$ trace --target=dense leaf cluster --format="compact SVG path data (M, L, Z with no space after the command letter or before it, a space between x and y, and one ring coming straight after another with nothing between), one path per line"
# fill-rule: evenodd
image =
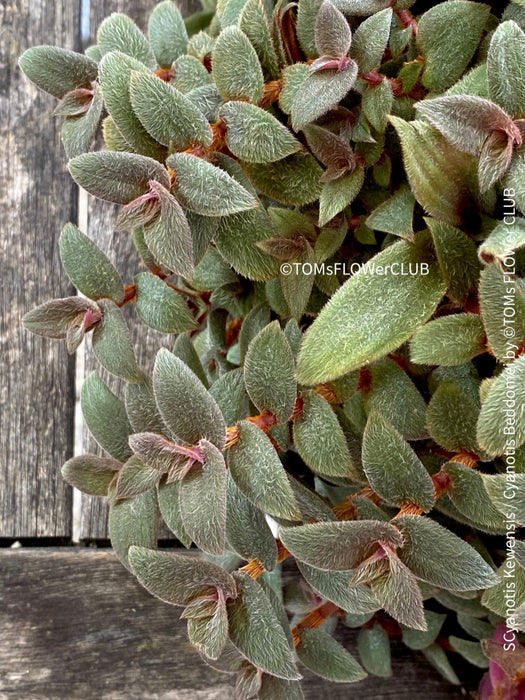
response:
M25 327L46 337L64 338L73 353L88 332L100 366L126 381L125 395L117 398L95 373L85 380L80 400L87 427L108 456L78 455L63 465L64 479L85 492L109 498L111 542L119 558L152 594L183 609L191 642L211 666L237 675L236 698L301 699L300 664L331 681L354 682L369 673L390 676L390 637L400 636L409 648L421 651L453 683L459 682L451 664L456 652L478 667L499 669L484 680L483 697L517 693L522 647L505 657L501 624L510 614L505 556L513 558L513 627L525 632L525 546L515 536L525 517L525 5L515 0L497 18L484 3L456 0L436 4L418 17L410 13L411 0L221 0L184 21L174 3L166 0L153 9L146 37L128 16L113 13L99 28L97 42L82 55L50 46L30 48L19 60L24 73L55 98L71 175L91 195L120 205L115 227L132 235L144 267L128 285L97 244L69 222L60 239L61 262L81 295L47 302L25 316ZM130 303L145 325L176 336L172 349L161 348L152 367L139 367L121 309ZM157 526L161 518L186 548L195 543L203 557L157 550ZM358 661L332 636L337 622L360 628ZM302 578L283 586L280 563L294 559ZM101 123L105 149L89 150ZM351 264L366 266L348 277Z

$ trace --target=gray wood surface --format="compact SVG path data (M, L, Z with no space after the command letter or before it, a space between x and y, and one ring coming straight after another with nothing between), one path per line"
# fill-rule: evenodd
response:
M206 666L187 642L185 621L179 620L180 608L169 606L150 596L118 562L112 553L106 550L75 548L0 550L0 700L229 700L233 697L231 676L218 673ZM420 656L401 645L393 645L393 677L386 679L371 677L356 685L342 685L326 682L305 672L303 684L306 700L340 700L354 698L361 700L400 700L404 698L431 700L453 700L464 696L459 689L448 685ZM349 650L355 652L355 633L344 628L339 638Z
M0 3L0 219L2 228L0 302L0 537L66 537L71 535L71 490L62 480L58 468L72 454L74 405L73 358L68 358L64 344L32 335L21 328L21 315L50 298L70 295L73 290L60 266L57 243L61 228L67 221L76 219L76 188L66 170L66 160L60 140L60 123L52 114L56 100L45 95L23 78L17 63L18 56L28 47L45 43L77 49L79 40L79 0L15 0Z

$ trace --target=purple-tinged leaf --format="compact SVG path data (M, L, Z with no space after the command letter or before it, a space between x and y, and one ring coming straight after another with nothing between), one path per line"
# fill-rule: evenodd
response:
M352 37L350 27L344 15L328 0L324 0L317 15L315 27L315 42L317 50L320 56L342 57L347 55L350 49Z
M100 319L101 313L96 303L88 299L76 296L48 301L25 314L22 320L25 328L36 334L52 338L65 338L70 325L77 320L80 315L81 319L87 312Z
M193 556L183 555L157 551L141 546L133 546L128 554L133 572L137 577L139 581L151 594L172 605L186 606L197 597L213 594L219 587L228 597L235 597L237 593L236 583L230 574L224 569L212 563Z
M98 496L107 495L108 489L110 484L113 480L117 471L122 467L122 463L115 459L100 457L96 455L87 454L81 456L75 457L69 460L62 466L61 473L66 482L78 489L84 493Z

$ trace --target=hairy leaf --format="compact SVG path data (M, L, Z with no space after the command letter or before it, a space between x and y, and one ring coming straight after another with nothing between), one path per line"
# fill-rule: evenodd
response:
M148 42L146 38L131 18L121 13L113 13L102 22L97 32L97 43L102 55L112 52L117 51L132 57L150 68L154 68L156 64L155 58Z
M417 43L426 60L422 83L429 89L435 91L441 91L449 87L460 78L475 52L489 14L489 5L461 0L451 0L450 2L437 4L422 15L418 23Z
M210 145L212 140L212 133L209 123L202 113L180 92L152 74L132 71L131 75L130 90L131 102L135 113L148 133L158 142L175 150L183 150L194 144Z
M492 36L487 57L487 73L489 93L492 100L499 104L505 111L515 118L525 116L525 88L521 79L525 66L524 60L525 44L525 35L521 28L513 21L507 21L500 24Z
M119 308L114 302L108 299L100 299L98 303L103 313L102 319L95 327L93 334L93 353L103 367L113 374L130 382L138 382L142 380L142 374L137 364L133 347L131 341L129 331Z
M353 464L344 433L330 404L318 393L311 391L302 393L302 410L293 423L293 435L294 443L300 456L313 471L321 476L332 477L350 477L353 472Z
M117 556L127 569L133 570L129 558L129 549L133 546L153 549L157 543L158 508L155 490L150 490L131 499L119 501L109 507L109 534L112 546Z
M320 569L326 569L332 571L346 571L355 567L375 550L378 542L383 542L393 547L401 546L403 539L399 531L389 523L372 520L336 522L324 522L280 529L280 538L285 547L300 561Z
M235 597L237 593L236 583L232 577L227 571L213 563L191 556L157 551L141 546L133 546L128 554L133 572L137 577L140 583L151 593L162 600L173 605L186 606L197 597L209 594L211 589L220 589L228 596Z
M288 478L279 458L270 440L260 428L247 421L242 421L238 424L239 440L228 449L228 465L232 476L238 488L255 506L272 515L290 520L301 520L300 515Z
M183 479L181 483L180 494L180 511L185 530L195 543L201 550L211 554L222 554L224 549L226 518L226 466L221 451L213 444L204 439L199 442L199 447L203 455L203 463L194 465Z
M374 491L387 501L401 507L409 503L415 503L428 512L434 504L435 490L430 476L416 454L395 428L376 411L372 411L369 416L363 438L363 467L370 484Z
M277 616L269 600L258 583L245 574L238 572L233 575L239 591L239 596L234 600L228 601L227 605L230 630L230 639L238 650L253 664L264 671L275 676L289 680L296 680L300 678L295 666L288 642Z
M227 127L226 138L227 146L234 155L246 161L256 163L266 163L276 161L291 155L302 148L300 143L284 125L268 112L254 105L244 102L228 102L219 110L219 115L225 122Z
M170 333L181 333L195 329L197 325L184 298L159 278L146 272L138 275L135 280L137 288L136 299L136 309L141 320L149 326L160 331Z
M310 384L331 380L386 354L400 345L431 316L445 291L437 269L425 245L426 239L421 239L421 245L414 245L401 241L391 246L373 258L367 271L363 269L346 282L329 301L305 335L298 361L298 380L303 383ZM416 274L403 276L400 272L420 263L428 264L428 275ZM389 274L378 274L378 267L384 272L388 265Z
M361 661L366 670L373 675L383 677L389 677L392 675L390 646L390 640L388 634L382 626L377 622L371 627L361 629L358 636L358 648Z
M102 151L82 154L72 159L68 165L71 175L77 183L95 197L119 204L126 204L150 191L149 180L156 180L166 188L170 186L169 177L165 168L154 159L137 154Z
M449 590L467 591L490 587L496 582L494 572L477 551L463 540L436 522L426 517L405 515L395 518L395 525L401 532L406 542L398 553L400 558L418 578L431 584Z
M62 98L70 91L79 88L89 88L92 81L97 80L98 68L97 63L88 57L73 51L52 46L38 46L27 49L19 59L19 65L28 78L41 89L58 98Z
M514 447L520 447L525 441L525 356L521 356L515 361L507 366L490 387L488 394L482 406L477 425L477 439L484 450L491 456L503 455L510 435L515 442Z
M61 472L65 481L76 488L87 494L100 496L107 495L108 489L115 476L115 473L120 469L122 465L120 461L114 459L101 457L91 454L87 454L69 459L62 467Z
M328 0L324 0L320 7L316 17L315 32L315 42L317 50L320 56L325 55L333 57L345 57L350 49L352 37L350 28L346 19L342 13Z
M277 320L276 321L267 326L256 335L247 348L244 364L244 378L247 392L254 403L261 412L267 411L275 414L279 422L285 422L291 418L295 405L297 390L294 369L294 361L291 349Z
M181 203L191 211L208 216L224 216L256 207L257 203L256 198L223 170L193 155L182 153L178 153L170 156L167 161L168 166L174 169L176 176L176 194Z
M227 100L245 100L257 104L260 100L263 93L264 79L260 63L254 48L245 34L238 27L232 26L223 30L217 40L214 47L212 65L212 73L214 81L222 97Z
M83 384L80 397L82 413L89 430L99 445L114 458L121 462L125 462L132 454L131 450L128 444L128 437L133 431L128 419L124 404L118 397L114 395L97 375L93 373L87 377Z
M392 9L388 6L362 22L354 33L350 55L354 58L358 65L360 74L365 74L380 67L385 49L387 45L389 37L392 18Z
M157 403L163 418L167 425L179 439L190 445L196 445L203 437L221 449L225 441L225 425L224 420L216 403L195 374L177 357L164 348L157 353L153 375L153 384Z
M412 361L421 364L458 365L468 361L474 357L485 352L485 332L481 318L476 314L467 313L441 317L424 325L412 338L410 347Z
M188 40L187 31L183 19L177 6L170 0L164 0L154 8L149 18L148 33L150 44L159 66L166 68L170 68L175 60L186 52Z
M74 285L85 295L95 300L103 297L111 299L117 304L121 303L124 298L124 289L122 281L116 269L103 252L84 234L74 225L74 224L68 223L64 228L59 240L60 256L65 269Z

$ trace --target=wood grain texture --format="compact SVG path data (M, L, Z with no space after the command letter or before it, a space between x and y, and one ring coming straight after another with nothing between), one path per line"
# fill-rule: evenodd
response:
M117 561L114 555L107 550L73 548L51 549L0 550L0 601L0 700L229 700L233 699L232 676L218 673L206 666L187 642L185 621L179 620L180 610L152 598ZM306 700L340 700L354 698L361 700L401 700L405 698L432 700L451 700L464 697L459 689L449 686L418 654L396 644L393 648L393 678L383 679L370 677L358 685L342 685L326 682L306 672L303 683ZM350 651L356 652L354 632L345 628L339 638Z
M126 283L132 283L135 273L144 270L129 234L114 232L114 224L118 208L90 197L88 202L87 221L87 233L100 246L117 267ZM149 329L138 320L131 305L125 309L125 314L131 333L139 366L147 373L151 374L156 353L160 347L172 348L174 337ZM147 31L147 19L153 7L157 4L157 0L142 0L131 3L121 0L91 0L90 23L93 43L95 40L96 32L103 19L113 12L124 12L133 18L143 31ZM80 527L80 540L107 539L107 519L108 509L105 500L83 495L82 500ZM88 342L85 349L84 370L85 376L96 370L112 390L122 398L124 383L102 370L94 358ZM82 452L101 452L84 427L82 445ZM199 8L196 0L185 0L178 4L184 15ZM162 538L172 538L171 533L164 527L160 534Z
M58 468L72 453L74 398L74 360L67 355L64 343L37 337L22 329L21 317L27 311L53 297L67 296L74 291L60 265L57 244L61 228L69 220L76 220L76 187L66 171L66 159L60 140L60 121L52 115L57 100L47 96L26 80L17 64L18 57L28 47L45 43L78 49L80 0L14 0L0 3L0 183L0 218L2 225L0 300L0 537L63 537L71 534L71 491L62 479Z

